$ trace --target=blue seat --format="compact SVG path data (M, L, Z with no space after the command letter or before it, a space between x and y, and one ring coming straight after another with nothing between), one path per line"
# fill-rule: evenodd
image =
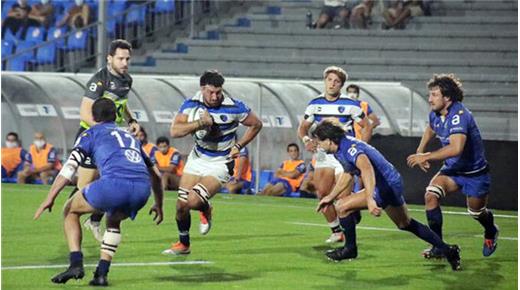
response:
M67 37L67 46L68 50L82 50L87 49L88 32L85 30L80 30L72 32L72 34Z
M36 60L34 61L38 64L55 64L56 62L56 44L52 42L38 48L36 55Z
M60 49L64 49L66 48L64 34L65 36L66 28L61 28L53 27L49 29L47 37L47 41L49 42L55 40L54 42L57 48Z
M130 9L126 17L126 23L131 24L137 24L141 25L145 23L146 11L146 6L139 6L134 4L129 7L129 9Z
M1 57L3 59L8 56L12 54L14 50L14 44L12 41L6 40L2 40L2 44Z
M117 0L115 1L110 1L107 5L107 15L108 21L113 20L115 20L117 24L118 23L122 23L124 22L124 18L122 14L121 13L126 10L126 1L122 0ZM120 15L118 16L114 18L115 15Z
M157 0L155 4L155 12L158 13L170 13L174 11L175 11L175 1L173 0Z
M16 0L9 0L7 1L2 1L1 17L2 21L6 19L9 11L11 8L16 2Z
M263 170L260 172L259 187L259 191L263 190L266 184L270 182L272 178L274 171L270 170Z
M44 41L45 31L45 29L41 27L36 27L32 26L28 28L25 38L26 41L30 41L36 43L40 43Z
M12 58L7 61L7 70L12 71L25 71L26 63L26 62L22 57L18 56Z
M21 41L21 35L22 29L19 29L17 33L13 33L11 29L6 29L4 36L4 40L10 41L16 44L20 41Z

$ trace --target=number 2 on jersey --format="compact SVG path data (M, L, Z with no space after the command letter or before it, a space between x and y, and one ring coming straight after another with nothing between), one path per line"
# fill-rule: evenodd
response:
M126 148L125 143L124 145L123 139L118 131L112 131L111 134L113 136L116 138L121 148ZM136 143L135 140L130 134L126 133L125 132L124 136L129 139L131 140L130 148L134 149L134 150L138 151L140 150L136 147Z

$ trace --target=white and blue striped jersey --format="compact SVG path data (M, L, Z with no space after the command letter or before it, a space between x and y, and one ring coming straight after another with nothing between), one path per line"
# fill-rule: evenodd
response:
M189 115L198 110L207 110L213 119L213 124L203 138L199 138L194 134L192 134L195 144L194 150L197 155L202 155L209 157L213 160L221 160L227 158L236 140L236 132L238 129L239 123L244 121L250 113L251 109L241 101L232 98L225 95L222 104L218 107L208 107L204 104L202 92L198 91L195 96L190 99L185 100L180 108L179 113Z
M326 99L324 94L320 94L319 96L310 101L305 111L304 119L309 122L316 124L324 120L338 121L349 136L355 136L354 127L354 122L360 122L364 117L364 113L362 110L358 101L354 100L343 94L341 94L339 98L334 101L330 101Z

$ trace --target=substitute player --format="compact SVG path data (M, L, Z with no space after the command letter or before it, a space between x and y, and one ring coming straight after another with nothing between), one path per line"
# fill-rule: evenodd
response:
M368 127L368 120L361 109L358 101L349 98L345 95L341 94L341 90L348 77L346 72L341 68L334 66L326 68L323 73L324 80L325 92L310 101L306 109L304 117L298 129L298 135L302 140L305 145L306 150L316 153L316 163L314 177L314 184L318 198L321 199L328 194L331 190L335 180L343 171L342 167L332 154L327 154L321 151L316 151L316 143L308 136L311 126L323 120L329 120L343 127L347 134L354 136L354 124L357 123L363 128L363 133L362 140L368 140L372 134L370 125ZM329 207L323 212L333 234L324 242L330 243L339 242L344 238L340 228L337 215L333 207ZM360 221L352 215L349 219L350 224Z
M72 278L79 279L84 277L83 262L83 255L81 249L81 234L80 218L82 214L105 212L107 215L106 228L101 246L100 260L90 284L94 286L108 286L107 276L111 261L121 241L121 232L120 225L121 221L129 217L133 220L138 212L146 203L150 194L150 187L153 186L155 202L150 211L156 214L154 219L159 224L163 218L162 205L163 193L157 172L142 149L139 142L127 132L117 127L115 123L116 117L116 107L114 103L107 99L102 98L95 101L91 108L94 122L99 123L82 133L69 157L52 186L46 199L42 203L34 215L34 219L38 219L47 208L50 212L56 198L61 191L71 180L80 164L89 156L98 162L100 171L100 178L73 195L66 203L64 211L64 229L70 252L70 265L68 269L52 278L53 283L65 283Z
M373 147L346 134L343 129L329 122L322 122L317 127L313 134L318 140L318 146L328 153L334 154L342 165L345 171L338 180L332 192L320 201L317 210L322 210L330 206L339 195L346 190L351 193L353 185L353 174L363 179L365 188L358 193L341 197L335 203L336 210L341 217L349 216L357 210L368 208L369 212L376 217L380 215L383 209L400 230L409 231L421 239L439 248L446 256L453 270L460 270L460 262L459 249L457 245L450 246L445 243L429 228L409 216L402 192L403 188L402 178L394 166L385 159L382 154ZM353 259L357 257L357 250L355 230L350 229L351 225L344 223L345 219L341 218L342 226L345 232L346 242L344 247L329 251L326 254L329 259L336 261L347 259Z
M80 136L84 131L94 124L93 117L91 113L91 109L94 101L100 98L106 98L112 100L116 106L116 125L121 126L128 125L132 134L139 132L139 125L132 115L131 111L128 107L128 94L132 85L132 78L128 73L128 69L132 51L130 43L122 39L118 39L111 42L107 59L107 65L97 71L87 83L87 88L81 102L80 109L80 128L76 137ZM91 159L87 158L81 165L78 171L78 176L77 189L81 190L89 183L93 181L98 175L95 164L93 164ZM102 231L99 226L102 215L93 214L85 223L85 226L91 230L97 240L102 241Z
M440 74L435 76L428 82L429 96L429 102L432 110L429 116L429 125L424 133L417 149L417 153L409 156L406 161L410 167L417 166L426 172L430 165L430 161L444 161L442 168L432 179L426 190L425 198L426 214L430 228L441 237L443 220L440 205L440 199L453 192L461 191L466 197L469 214L484 227L483 256L490 256L496 249L499 230L495 224L492 212L487 209L487 204L490 187L489 165L485 157L484 146L480 131L471 113L462 103L464 95L461 81L453 74ZM439 138L443 148L432 152L425 152L427 145L435 135ZM442 252L433 248L422 253L427 258L442 257Z
M233 159L239 155L239 151L254 139L262 127L262 121L245 104L240 101L223 94L224 77L217 70L209 70L204 72L200 78L200 91L193 97L184 102L174 120L170 129L171 137L178 138L191 134L196 144L188 157L180 183L177 204L176 219L180 240L162 253L171 255L190 254L190 239L189 232L191 224L190 210L198 210L204 213L204 221L200 226L200 234L207 234L211 227L211 213L212 209L209 201L233 175ZM236 133L239 123L248 127L241 138L236 142Z

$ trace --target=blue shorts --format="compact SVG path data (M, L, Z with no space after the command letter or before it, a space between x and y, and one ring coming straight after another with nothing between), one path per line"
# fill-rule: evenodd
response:
M278 183L282 183L284 187L285 191L283 193L284 196L287 196L291 194L292 190L292 188L288 181L284 179L278 178L276 178L269 182L274 185Z
M403 183L401 178L400 180L389 184L376 184L375 192L373 196L378 206L384 209L385 208L390 205L396 207L402 206L405 202L403 195Z
M117 211L125 212L133 221L138 211L146 204L151 192L151 185L149 180L133 180L114 178L101 178L88 185L82 190L85 198L90 205L96 209L107 213L109 216Z
M250 190L251 186L251 182L249 181L247 181L243 180L243 182L242 180L243 186L240 193L245 194Z
M490 183L491 179L489 173L483 173L483 174L467 176L461 175L444 175L449 177L458 185L461 190L463 194L469 197L482 197L490 192Z

